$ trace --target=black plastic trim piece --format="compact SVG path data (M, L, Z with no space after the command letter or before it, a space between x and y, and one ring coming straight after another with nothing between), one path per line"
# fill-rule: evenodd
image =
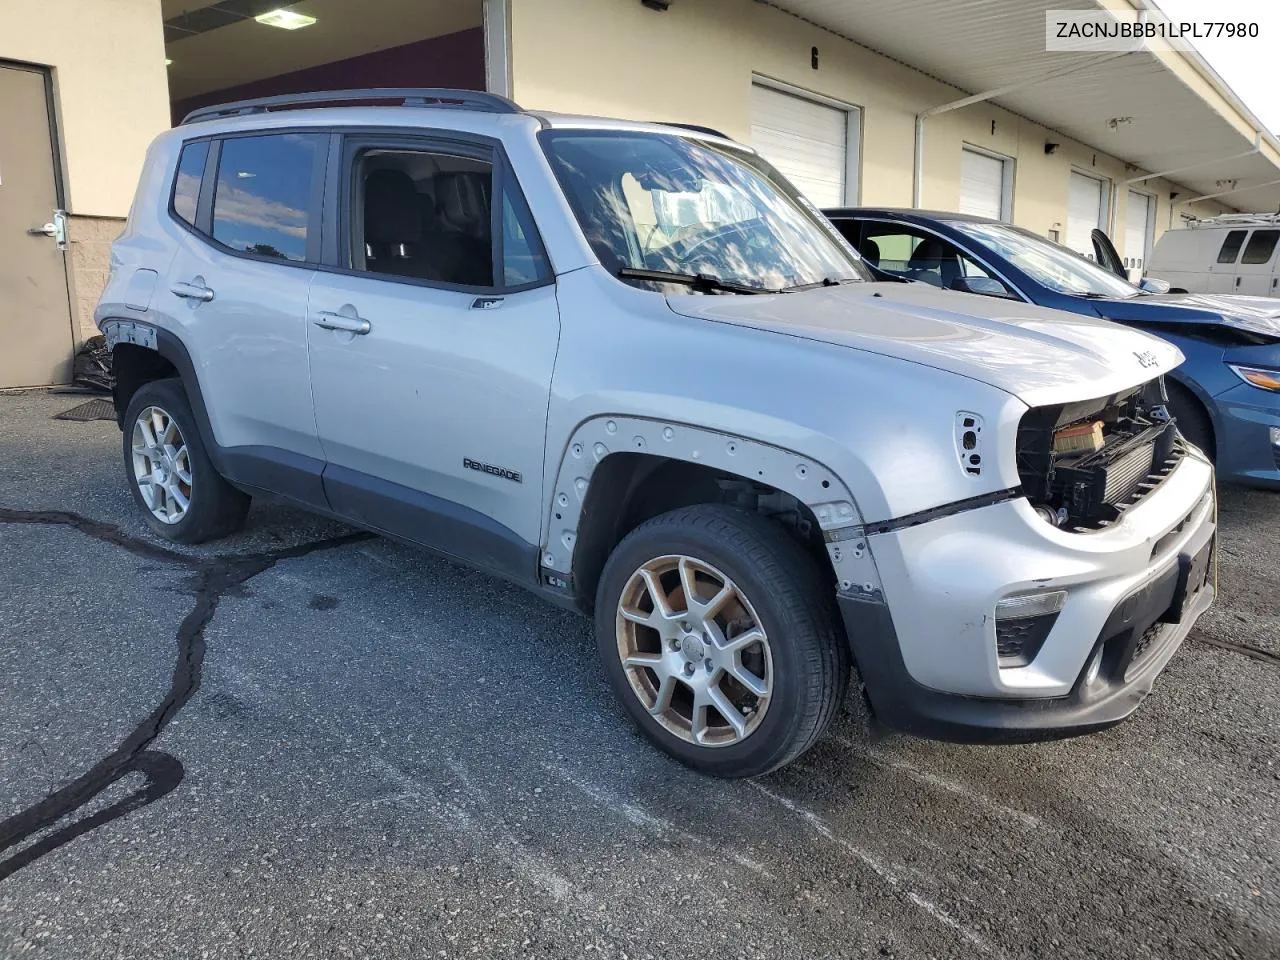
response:
M361 526L438 552L527 585L539 585L538 547L525 541L513 531L480 512L445 499L341 466L328 463L323 474L323 485L332 513Z
M170 331L156 326L156 351L174 366L180 377L208 455L220 474L227 476L226 466L215 438L194 365L183 341Z
M299 504L322 510L328 508L322 478L325 461L279 448L264 446L237 446L219 448L223 476L234 485L285 497Z
M1020 486L969 498L884 521L868 523L864 529L868 535L887 533L929 522L933 520L996 504L1021 497L1023 493Z

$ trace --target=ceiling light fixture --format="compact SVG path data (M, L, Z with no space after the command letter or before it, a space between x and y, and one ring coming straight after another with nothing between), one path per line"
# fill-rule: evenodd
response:
M259 23L288 30L294 30L309 26L317 22L317 18L283 9L277 9L253 17Z

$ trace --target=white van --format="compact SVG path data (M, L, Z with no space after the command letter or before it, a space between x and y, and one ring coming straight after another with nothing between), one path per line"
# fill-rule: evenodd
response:
M1218 293L1263 296L1280 296L1280 276L1277 272L1277 252L1280 247L1280 214L1226 214L1214 218L1191 221L1186 228L1167 231L1157 241L1148 262L1147 275L1166 281L1175 289L1183 289L1192 293Z

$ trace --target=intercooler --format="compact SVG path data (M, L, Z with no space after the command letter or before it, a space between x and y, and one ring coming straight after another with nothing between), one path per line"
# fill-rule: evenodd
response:
M1182 457L1184 448L1177 434L1176 423L1165 413L1163 386L1157 381L1124 395L1066 407L1036 408L1025 415L1018 434L1018 464L1024 490L1033 504L1048 506L1060 526L1082 532L1107 526L1162 481ZM1073 453L1054 453L1054 436L1069 426L1101 421L1103 441L1099 449Z

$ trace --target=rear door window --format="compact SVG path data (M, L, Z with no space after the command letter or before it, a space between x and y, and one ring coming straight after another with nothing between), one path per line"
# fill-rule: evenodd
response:
M212 213L212 238L236 252L280 260L299 262L307 260L308 242L320 215L314 207L315 188L327 138L321 135L292 133L229 138L222 142Z
M1234 230L1227 233L1217 258L1218 264L1234 264L1243 244L1247 231L1243 230Z
M1245 248L1241 263L1246 264L1264 264L1269 262L1275 250L1280 231L1274 230L1257 230L1252 233Z

